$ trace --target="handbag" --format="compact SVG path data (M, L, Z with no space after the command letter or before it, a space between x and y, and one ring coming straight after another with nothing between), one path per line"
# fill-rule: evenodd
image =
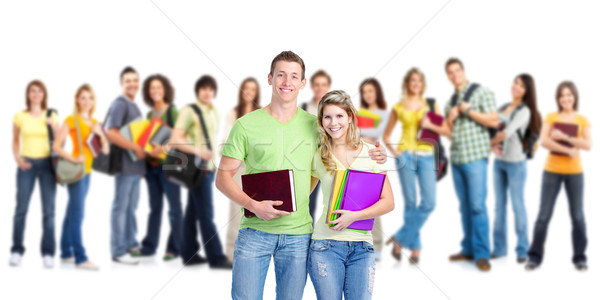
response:
M107 154L102 153L104 152L100 152L93 162L92 167L95 171L101 172L110 175L114 175L121 172L123 163L123 149L111 143L110 142L109 153ZM128 112L128 106L126 105L125 113L122 120L121 124L125 123ZM103 125L104 126L110 115L110 109L104 120ZM125 101L124 99L120 98L116 101Z
M166 178L170 181L181 186L191 189L199 185L203 176L208 172L208 161L202 159L194 154L186 153L177 149L172 149L167 155L166 161L163 167L163 171ZM195 104L190 105L200 120L200 123L202 130L207 142L207 149L212 150L211 144L202 113Z
M73 183L81 179L85 174L85 163L75 163L61 157L59 157L57 161L56 172L56 178L59 183L64 184L68 184ZM78 145L81 153L83 153L83 149L80 130L79 123L75 115L73 115L77 136Z

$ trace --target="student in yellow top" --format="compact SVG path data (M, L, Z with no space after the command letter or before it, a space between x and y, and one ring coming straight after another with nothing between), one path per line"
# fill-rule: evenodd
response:
M340 214L339 218L330 222L334 227L325 224L328 213L328 203L332 192L333 173L335 169L351 169L379 173L385 173L380 165L369 157L368 150L376 147L361 140L356 118L357 112L351 101L351 97L343 91L337 90L327 93L319 103L317 122L319 127L321 143L313 158L312 187L316 186L317 178L322 182L323 213L316 223L311 240L307 267L318 299L341 299L344 294L347 300L350 294L352 299L371 299L375 272L375 256L371 231L364 233L344 229L356 221L375 218L393 210L394 204L392 189L386 176L380 199L373 205L360 211L336 210L332 213Z
M52 167L48 124L55 133L58 129L58 118L54 112L47 118L47 91L44 84L38 80L33 80L26 87L26 101L27 109L19 112L13 117L13 136L12 147L14 158L18 166L17 173L17 187L16 206L13 224L13 244L11 248L10 266L19 266L25 250L23 243L26 217L31 196L37 179L40 185L43 217L43 228L41 248L45 268L52 268L54 264L53 257L55 252L54 217L56 186L56 180L54 176Z
M74 262L77 268L85 270L98 270L98 267L87 258L83 244L81 231L84 213L85 198L89 189L92 164L94 158L86 141L90 134L97 134L100 138L103 153L108 154L109 150L109 144L100 124L92 117L95 105L95 95L91 87L87 84L83 84L78 89L75 95L75 113L66 118L53 145L53 150L61 157L75 163L81 163L85 164L86 175L76 182L67 185L69 197L63 225L60 244L62 261L66 263ZM74 149L69 153L61 147L69 134ZM79 149L76 123L79 127L83 149Z
M383 139L385 143L396 158L396 166L399 174L400 182L405 203L404 212L404 225L386 243L393 243L392 256L400 262L402 247L411 249L410 264L418 264L421 246L420 230L435 206L436 198L436 170L434 153L434 147L430 144L418 141L418 131L422 128L430 129L441 135L449 136L450 130L446 125L438 126L434 124L426 117L429 107L423 96L426 84L424 75L418 68L412 68L405 75L402 84L402 99L394 105ZM402 137L400 143L395 147L389 140L397 121L402 123ZM421 199L417 207L417 186L416 179L418 179ZM435 104L435 114L441 114L439 107Z
M577 90L574 84L568 80L559 84L556 93L556 100L559 111L548 114L542 127L541 136L541 145L551 151L546 161L542 182L541 205L535 225L533 241L528 252L529 260L525 266L526 270L534 270L542 263L544 252L544 244L549 223L560 188L564 184L569 205L569 210L573 228L572 233L572 240L574 252L572 260L577 270L584 271L588 269L585 251L587 244L586 228L583 209L584 181L580 155L580 150L590 150L592 142L590 124L586 118L577 112L579 99ZM578 125L578 136L569 136L553 126L558 122ZM569 143L572 147L564 146L563 142Z

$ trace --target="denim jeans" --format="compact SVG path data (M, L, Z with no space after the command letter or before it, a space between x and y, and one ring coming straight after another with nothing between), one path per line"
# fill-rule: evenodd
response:
M145 255L151 255L155 254L159 242L160 230L163 208L163 195L166 196L169 207L169 213L168 213L171 230L168 238L166 252L171 253L177 256L180 254L183 224L183 217L181 199L181 190L178 185L167 180L162 169L162 165L152 167L148 166L145 177L148 189L150 209L148 220L146 237L142 240L141 253Z
M483 258L488 260L490 256L489 223L486 205L487 187L487 159L483 159L464 164L452 164L452 172L455 188L459 201L462 225L464 237L461 243L461 253L465 255L474 256L475 260Z
M399 173L400 182L405 203L404 208L404 223L401 229L397 231L394 237L401 244L408 249L417 250L421 249L420 230L435 206L436 198L436 172L434 164L434 156L417 156L406 151L401 156L396 157L396 166ZM419 188L421 200L417 207L417 198L416 181L417 177L419 181Z
M135 216L135 212L138 206L139 198L141 175L115 175L115 196L112 207L111 214L111 254L114 259L125 254L132 249L138 247L138 243L136 239L137 227Z
M337 299L341 300L343 295L346 300L359 299L363 300L367 299L371 299L373 291L375 271L375 261L373 245L366 242L338 241L333 240L311 240L308 262L308 271L318 299Z
M224 255L221 242L213 220L214 216L213 201L212 191L215 172L208 172L201 178L202 182L196 187L188 191L188 201L184 217L183 226L183 236L181 253L183 262L185 263L196 256L200 250L200 245L198 242L198 223L199 223L202 240L209 265L213 266L222 263L227 259Z
M16 206L13 223L13 244L10 252L22 254L26 251L23 244L26 219L28 208L35 184L36 177L40 186L41 192L43 223L43 230L41 244L41 254L54 256L56 247L54 226L55 210L56 180L52 172L51 158L33 159L25 158L32 165L30 169L26 170L17 169L17 185Z
M574 253L572 259L572 263L586 262L587 260L585 253L587 242L586 227L583 210L583 202L584 180L583 173L571 175L566 175L548 172L544 171L543 175L542 184L541 203L537 219L535 223L533 241L529 250L529 260L538 263L542 263L544 252L544 245L547 234L548 227L561 186L564 183L568 200L570 217L572 222L572 241Z
M307 259L311 234L296 235L274 234L266 233L249 228L239 229L234 251L232 287L231 297L235 300L241 299L248 300L254 300L263 299L263 291L268 268L273 257L275 267L276 285L276 299L280 300L295 299L302 299L307 276Z
M84 214L85 199L89 189L91 175L89 174L78 181L70 184L67 186L69 198L62 229L61 242L61 258L75 257L75 263L77 264L85 262L88 260L82 240L82 225Z
M507 219L506 215L507 197L509 194L511 199L515 220L515 228L517 236L517 244L516 251L518 258L527 257L528 243L527 217L524 200L524 192L527 170L527 161L525 160L518 162L508 162L496 159L494 163L494 188L496 201L494 227L493 230L493 254L497 256L505 256L507 253Z

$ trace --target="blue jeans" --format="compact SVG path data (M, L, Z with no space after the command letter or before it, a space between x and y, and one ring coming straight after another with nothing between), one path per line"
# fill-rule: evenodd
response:
M223 252L222 247L216 227L213 220L214 216L213 210L213 200L212 191L215 172L208 172L202 177L200 185L188 191L188 201L184 217L182 248L181 254L184 263L195 257L200 250L200 245L198 242L198 223L199 223L204 247L209 265L213 266L222 263L227 259Z
M494 165L494 186L496 202L493 235L494 244L493 253L496 256L505 256L507 253L507 219L506 215L507 199L507 190L509 192L515 218L515 228L518 240L517 241L516 253L519 258L523 257L527 257L528 244L527 223L527 216L524 201L524 192L527 170L527 164L526 160L518 162L508 162L495 159Z
M40 186L41 192L43 223L43 231L41 243L41 251L42 255L54 255L56 246L54 228L56 184L56 180L52 171L51 158L33 159L25 158L32 165L30 169L26 170L17 169L17 185L16 206L13 223L13 245L10 252L22 254L26 251L23 244L26 219L28 208L35 184L36 177Z
M397 231L394 237L401 245L409 249L416 250L421 249L420 230L435 206L436 198L436 172L434 164L434 156L417 156L406 151L400 156L396 157L396 166L399 173L400 182L405 203L404 210L404 224L401 229ZM417 200L416 179L418 178L419 182L419 189L421 197L421 201L417 207Z
M533 239L529 252L529 260L538 263L542 263L544 252L544 245L547 234L548 227L561 186L564 183L568 200L570 217L572 222L572 241L574 253L572 259L572 263L586 262L587 258L585 254L587 243L586 227L583 209L583 203L584 181L583 173L571 175L565 175L543 171L541 202L539 212L535 225Z
M266 233L249 228L239 229L234 251L232 287L232 299L256 300L263 299L263 291L268 268L272 257L274 261L276 281L276 299L302 299L304 288L306 283L308 250L311 234L296 235L274 234Z
M135 212L138 206L139 198L141 175L115 175L115 196L112 207L111 214L111 254L114 259L125 254L132 249L138 247L138 243L136 239L137 227L135 216Z
M487 186L487 159L483 159L464 164L452 164L452 172L455 189L459 200L462 226L464 237L461 243L461 253L465 255L472 256L477 260L482 258L486 259L490 259L489 223L486 206Z
M85 199L89 189L91 175L88 174L78 181L67 186L69 197L67 208L63 224L61 240L61 258L75 257L75 263L77 264L85 262L88 260L83 246L82 237L82 231L81 231L84 214Z
M149 194L150 210L147 227L147 232L145 237L142 241L141 253L145 255L151 255L155 254L159 241L160 230L163 208L163 194L166 196L169 207L169 219L171 230L168 239L166 252L179 256L181 246L183 217L181 199L181 190L179 186L167 180L162 169L162 165L158 166L148 167L145 176Z
M373 245L366 242L359 242L328 240L311 240L308 262L308 271L318 299L337 299L341 300L343 295L346 300L359 299L371 299L373 290L375 271L375 258Z

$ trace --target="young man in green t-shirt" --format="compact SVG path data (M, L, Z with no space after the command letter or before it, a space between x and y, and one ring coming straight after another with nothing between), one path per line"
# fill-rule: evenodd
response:
M306 86L304 61L292 51L284 51L273 59L267 81L272 87L271 102L265 107L247 114L236 121L222 150L222 157L216 179L217 188L229 198L254 213L257 217L242 217L234 252L232 294L232 299L262 299L264 284L272 256L274 261L277 286L276 290L278 299L301 299L306 281L306 265L312 226L312 220L309 213L309 195L318 180L311 177L312 158L317 148L318 136L316 117L297 107L298 92ZM274 208L283 203L277 199L270 201L255 201L242 191L232 178L239 168L241 162L245 162L247 174L286 169L293 169L297 210L291 213ZM382 163L386 161L385 152L381 146L369 153L372 157Z

